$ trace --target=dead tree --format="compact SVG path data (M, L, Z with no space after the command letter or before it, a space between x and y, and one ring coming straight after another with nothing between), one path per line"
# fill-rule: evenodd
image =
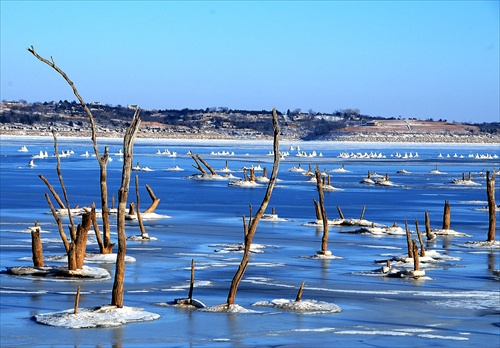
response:
M257 212L253 218L251 211L248 226L247 226L245 218L243 215L244 227L244 253L238 269L233 277L226 302L227 306L234 304L237 290L240 282L244 274L249 262L249 256L251 244L261 217L267 207L271 197L272 192L276 182L277 173L278 171L280 158L279 151L279 135L280 133L277 113L274 107L272 111L272 116L274 143L274 158L273 167L265 194L262 202Z
M410 231L408 227L408 223L406 219L405 220L405 227L407 242L408 256L409 258L413 258L414 257L413 252L413 248L412 241L410 235Z
M341 209L338 205L337 208L337 209L340 219L344 220L345 218Z
M412 250L414 265L414 271L418 271L420 270L420 266L418 246L416 241L414 240L412 240Z
M420 245L420 256L424 257L425 255L425 249L424 247L422 237L419 228L418 220L416 218L415 221L415 225L418 238Z
M61 219L58 215L52 203L48 194L44 194L50 208L52 214L58 226L59 233L64 245L66 253L70 252L69 251L69 245L66 234L65 234Z
M495 172L493 172L490 179L490 173L488 170L486 174L487 198L488 202L489 222L487 241L492 242L495 240L496 224L496 214L495 191Z
M151 205L143 212L146 213L150 213L154 212L158 205L160 201L160 199L156 197L153 191L150 186L146 184L145 186L152 201Z
M431 231L430 222L430 220L428 212L426 210L425 215L425 221L426 237L428 240L432 240L434 237Z
M105 147L104 154L105 155L101 156L98 148L96 136L97 136L97 132L95 122L92 114L87 105L79 94L73 82L69 78L66 73L57 66L56 65L52 56L50 61L38 55L33 46L32 46L27 50L39 60L50 66L60 74L72 89L74 94L82 106L88 117L91 125L93 149L100 167L100 180L101 196L102 214L104 234L104 253L111 253L113 245L110 240L110 232L109 211L108 202L107 179L107 165L109 156L108 147Z
M321 176L318 167L315 172L318 193L319 199L319 204L321 215L323 227L323 234L322 238L321 249L318 253L324 255L328 253L327 247L328 245L328 228L329 230L327 214L326 212L324 199L323 188L321 180Z
M299 302L301 301L302 293L303 295L303 290L305 283L304 281L303 281L298 291L295 302Z
M124 283L125 265L126 245L125 222L126 208L129 190L132 167L133 149L134 143L141 121L139 117L140 109L136 109L133 119L124 136L123 149L123 164L121 185L118 194L118 213L117 220L118 248L115 275L112 293L112 299L111 304L120 308L123 307Z
M315 209L316 218L318 221L322 219L320 208L317 201L314 198L313 201Z
M450 221L450 217L451 213L450 212L451 210L449 201L445 201L444 206L443 218L443 222L442 229L445 230L449 230L451 225Z
M207 173L203 167L201 166L196 157L192 152L189 152L190 155L193 160L195 161L196 165L197 166L193 165L192 166L197 169L202 173L200 174L206 175Z
M32 250L32 255L33 265L35 268L38 267L44 267L43 249L40 234L40 229L37 221L35 221L35 226L32 230L31 228Z

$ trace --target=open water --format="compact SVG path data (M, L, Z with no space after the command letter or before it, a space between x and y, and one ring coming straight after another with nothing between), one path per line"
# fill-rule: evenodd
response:
M73 308L76 289L81 286L80 308L110 304L113 280L66 280L7 275L6 267L31 265L31 238L26 229L37 221L41 225L45 258L64 254L64 249L44 196L49 191L37 174L43 174L60 193L56 170L56 158L35 159L36 167L28 167L31 157L41 150L53 154L53 139L49 137L2 137L0 160L0 342L2 347L309 347L317 346L340 347L498 347L500 343L500 281L491 272L500 269L499 251L463 247L467 241L485 241L489 229L484 170L500 169L499 144L426 144L323 142L281 142L281 149L290 153L280 164L278 179L267 213L274 207L277 215L287 221L260 221L253 243L264 247L260 253L254 253L237 294L236 303L254 313L216 313L157 305L188 295L191 259L195 262L195 298L210 306L224 303L242 254L225 251L226 246L243 241L242 215L248 216L249 203L257 211L266 187L246 188L228 186L228 181L202 181L186 179L197 172L187 151L199 154L215 169L229 167L237 177L243 177L242 168L251 166L272 167L272 141L238 141L136 140L133 161L154 171L133 171L129 201L135 201L134 175L139 177L142 210L150 204L145 187L147 183L161 200L156 213L170 217L144 221L147 232L158 240L127 242L127 254L137 260L126 265L124 304L159 314L161 318L152 322L130 323L118 328L70 329L39 325L32 319L34 315ZM338 258L326 260L312 258L321 247L322 228L306 225L315 220L313 199L318 199L316 185L300 173L287 171L299 165L306 169L317 164L331 174L331 185L342 190L325 192L325 201L329 219L337 218L337 205L347 218L359 218L365 205L364 218L378 224L404 226L406 218L413 233L416 218L423 232L425 211L429 212L432 229L441 228L444 201L451 203L451 228L467 237L439 237L433 241L424 241L428 250L436 250L450 259L424 267L427 276L418 280L382 277L371 272L382 267L374 261L406 253L406 236L375 236L345 232L358 228L330 226L328 249ZM93 201L100 203L98 166L96 158L80 156L86 152L93 153L90 139L59 138L59 150L75 152L61 159L61 169L71 205L89 206ZM341 313L312 313L257 306L256 302L280 299L294 299L303 280L305 284L302 300L320 301L341 306ZM113 160L108 166L108 187L111 195L119 189L122 163L116 154L122 145L119 139L99 139L100 150L109 145ZM361 185L368 171L388 176L396 186ZM450 182L470 172L477 185L455 185ZM127 236L139 235L138 222L127 221ZM297 150L289 150L290 144L309 154L316 150L316 156L296 156ZM114 264L92 264L107 269L113 277ZM166 150L178 152L176 157L155 154ZM87 252L98 252L97 244L90 242ZM166 171L177 165L184 171ZM28 152L18 152L22 145L28 146ZM382 158L365 158L365 152ZM343 165L347 172L334 172ZM442 174L429 174L437 167ZM402 168L411 173L397 174ZM340 157L341 152L354 156Z

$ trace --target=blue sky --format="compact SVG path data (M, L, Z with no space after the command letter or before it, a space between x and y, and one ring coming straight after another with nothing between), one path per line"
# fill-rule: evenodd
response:
M234 1L139 1L1 1L1 99L34 101L75 100L70 88L56 72L33 57L25 48L32 45L44 57L52 57L74 82L84 100L116 105L137 104L145 109L168 109L226 107L233 109L269 110L274 106L280 111L299 109L330 113L338 109L355 108L370 116L429 118L463 122L500 122L499 60L499 1Z

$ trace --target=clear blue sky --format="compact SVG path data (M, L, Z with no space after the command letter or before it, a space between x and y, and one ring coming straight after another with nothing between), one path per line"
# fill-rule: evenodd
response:
M168 109L226 107L233 109L268 110L274 107L283 112L296 109L330 113L338 109L355 108L370 116L428 118L470 122L500 122L499 60L499 1L233 1L150 1L1 1L1 99L34 101L75 100L70 88L56 72L33 57L25 48L32 45L44 57L52 57L74 82L86 102L98 101L113 105L137 104L145 109Z

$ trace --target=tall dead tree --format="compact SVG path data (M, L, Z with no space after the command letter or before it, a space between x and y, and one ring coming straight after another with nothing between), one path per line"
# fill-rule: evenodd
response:
M100 169L100 181L102 213L104 241L104 246L103 253L111 253L113 245L110 240L110 232L109 209L108 202L107 179L107 166L109 155L108 147L105 147L103 156L100 155L97 143L97 132L95 122L92 114L87 105L79 94L73 82L69 78L66 73L57 66L52 57L50 61L40 56L35 50L33 46L27 49L27 50L39 60L50 66L60 74L70 86L72 89L74 94L80 103L87 115L90 121L92 134L91 136L93 147Z
M321 180L321 175L318 168L316 168L315 174L319 198L319 202L318 204L320 209L322 222L323 226L323 234L322 238L321 249L318 253L319 254L325 255L329 253L327 249L328 243L328 228L329 230L327 214L326 212L324 198L322 181Z
M444 205L443 218L443 222L442 229L445 230L449 230L451 226L450 218L451 216L451 209L449 201L445 201Z
M495 190L495 172L493 172L490 179L490 173L488 170L486 174L487 197L488 201L489 223L487 241L492 242L495 240L496 224L496 213Z
M279 151L279 135L280 133L277 114L275 108L273 108L272 113L273 134L274 140L274 159L273 166L266 192L262 202L253 219L251 209L250 212L249 224L247 226L245 218L243 215L244 231L244 253L238 269L233 277L229 291L226 303L228 306L234 304L237 290L240 282L244 274L249 262L250 247L258 225L259 221L266 209L270 200L272 192L276 182L277 173L278 171L280 158Z
M112 293L112 299L111 304L120 308L123 307L124 281L125 267L126 244L125 223L125 219L132 167L133 149L134 143L141 121L139 117L140 111L136 109L133 119L124 136L123 149L123 162L121 186L118 192L118 211L117 220L118 248L115 275Z

